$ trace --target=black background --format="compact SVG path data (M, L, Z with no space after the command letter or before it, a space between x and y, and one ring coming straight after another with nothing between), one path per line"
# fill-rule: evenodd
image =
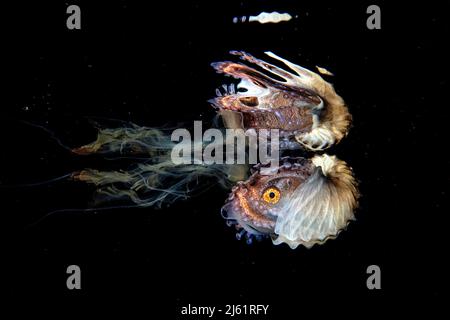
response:
M449 212L445 202L448 193L447 122L445 81L448 34L445 4L391 4L375 1L382 9L382 30L368 30L366 9L372 2L349 4L295 1L213 2L149 2L107 1L101 2L75 1L49 4L21 4L4 8L3 49L7 56L3 61L5 98L0 111L2 144L1 161L2 233L7 236L7 277L13 297L35 299L45 297L50 309L61 298L67 301L97 300L112 296L119 299L142 297L149 317L159 311L165 312L165 318L179 318L180 307L189 304L221 306L234 303L270 304L270 317L279 319L283 313L301 316L316 301L324 306L315 311L325 311L330 301L338 301L344 310L356 304L367 303L375 309L390 302L399 306L398 300L419 302L399 305L409 310L424 305L426 301L440 302L444 296L446 275L444 240L448 231L443 218ZM103 160L73 156L56 142L48 132L23 122L37 124L49 130L66 146L73 147L94 141L96 132L87 119L117 119L147 126L156 126L212 119L215 113L206 101L224 80L211 69L210 62L229 59L228 50L245 50L260 58L268 50L312 70L316 64L336 73L330 80L349 106L355 121L348 137L328 152L348 162L358 178L362 195L356 221L335 240L311 249L274 246L268 241L249 246L235 239L234 231L226 226L219 213L228 191L217 188L190 200L161 209L122 209L84 213L75 211L45 215L55 210L88 207L94 190L89 186L69 181L25 187L7 187L48 180L83 168L106 166ZM299 17L281 24L232 23L232 17L276 11ZM80 265L82 272L82 291L69 291L66 287L66 267L71 264ZM366 286L366 267L372 264L380 265L382 272L382 290L369 291ZM67 4L78 4L81 8L82 30L66 29Z

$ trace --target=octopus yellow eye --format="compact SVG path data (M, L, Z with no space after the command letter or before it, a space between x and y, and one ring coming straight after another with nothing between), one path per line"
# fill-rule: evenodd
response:
M280 199L280 191L277 189L273 187L270 187L265 190L263 194L263 200L268 203L274 204L278 202Z

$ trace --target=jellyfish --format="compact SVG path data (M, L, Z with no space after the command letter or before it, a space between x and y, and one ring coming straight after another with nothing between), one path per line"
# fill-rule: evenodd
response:
M95 205L109 204L121 200L130 201L135 205L141 207L160 207L164 204L168 205L180 199L185 199L194 194L215 184L228 188L234 183L247 177L248 165L244 164L229 165L221 163L205 164L201 159L188 164L184 163L177 163L173 161L172 152L177 143L172 140L168 130L139 126L131 123L127 126L116 128L99 128L97 139L92 143L72 149L72 153L83 156L96 154L111 158L123 158L129 157L136 162L128 170L112 171L100 170L87 168L73 173L70 177L76 181L82 181L96 186ZM205 143L199 141L201 149ZM192 149L190 144L188 150ZM201 184L198 179L202 179Z
M270 146L275 146L283 152L292 151L298 154L289 156L279 155L275 164L262 161L252 167L249 163L206 163L200 158L194 156L195 161L188 163L173 161L173 150L180 142L173 141L168 130L130 124L116 128L99 128L96 141L70 150L80 156L95 154L110 158L129 158L135 162L130 168L122 170L101 170L89 168L74 172L69 178L96 186L94 207L117 202L124 201L138 207L159 207L194 195L216 184L231 191L220 213L229 225L236 229L236 237L250 243L255 239L270 238L275 245L283 243L294 249L301 245L308 248L334 238L355 218L354 212L357 207L359 194L355 177L350 166L335 156L317 152L327 149L336 144L347 135L352 118L344 101L336 92L331 84L325 81L320 75L269 52L265 54L288 67L289 71L259 59L242 51L230 51L232 55L237 56L245 62L259 67L260 71L240 62L216 62L211 65L216 71L240 80L236 88L232 85L224 85L209 102L216 109L225 129L237 130L242 135L251 136L267 130L276 130L277 134L264 134ZM211 142L214 148L235 143L235 140L222 139ZM190 150L205 148L204 141L197 141L183 149Z

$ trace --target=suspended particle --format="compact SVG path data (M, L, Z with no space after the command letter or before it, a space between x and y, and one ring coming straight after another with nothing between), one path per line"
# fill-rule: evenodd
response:
M256 16L249 16L248 19L249 22L258 22L263 24L268 23L278 23L284 21L288 21L292 19L291 15L287 13L283 13L273 12L271 13L263 12ZM247 21L247 16L242 16L244 17L234 17L233 19L233 23L243 22L241 23L243 23Z
M333 76L334 76L334 74L326 69L318 66L316 66L316 68L319 72L320 73L324 75Z

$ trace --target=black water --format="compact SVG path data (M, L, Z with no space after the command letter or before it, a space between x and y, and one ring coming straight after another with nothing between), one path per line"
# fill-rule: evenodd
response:
M446 143L447 103L443 93L447 82L444 75L448 26L443 5L406 3L396 6L382 2L382 30L367 30L366 23L368 1L352 4L265 1L208 3L187 1L182 3L107 1L95 4L81 1L82 29L69 31L65 26L66 4L22 4L3 10L7 23L2 47L9 57L3 61L6 86L0 113L2 144L0 182L5 185L37 182L57 177L82 168L106 166L103 160L75 157L62 147L46 132L23 122L38 124L51 131L66 146L73 147L93 141L96 133L88 119L117 119L147 126L156 126L212 119L214 112L207 102L224 79L213 71L209 63L229 59L228 50L245 50L260 58L267 49L306 67L322 66L334 72L333 84L348 104L355 120L349 136L329 151L351 164L360 183L361 198L356 221L335 240L313 249L276 247L268 241L250 246L236 239L233 231L226 227L219 211L228 193L218 188L193 199L162 209L119 209L94 213L66 212L43 217L54 210L89 207L93 189L88 186L67 181L32 187L2 188L2 233L8 237L5 280L11 285L12 297L35 300L44 296L52 309L61 298L68 302L100 299L111 296L119 300L140 297L147 317L154 318L157 311L166 313L165 318L184 319L179 314L181 307L190 304L219 307L228 304L270 304L270 318L280 319L287 314L300 318L308 311L345 312L327 306L335 300L351 315L354 305L363 304L378 310L390 303L412 311L428 300L437 302L444 298L446 274L444 240L448 231L443 220L448 211L448 159L444 154ZM299 16L288 23L266 25L232 22L233 17L274 10ZM80 265L82 272L82 290L74 292L66 289L66 267L72 264ZM379 264L382 272L382 290L371 291L366 288L366 267Z

